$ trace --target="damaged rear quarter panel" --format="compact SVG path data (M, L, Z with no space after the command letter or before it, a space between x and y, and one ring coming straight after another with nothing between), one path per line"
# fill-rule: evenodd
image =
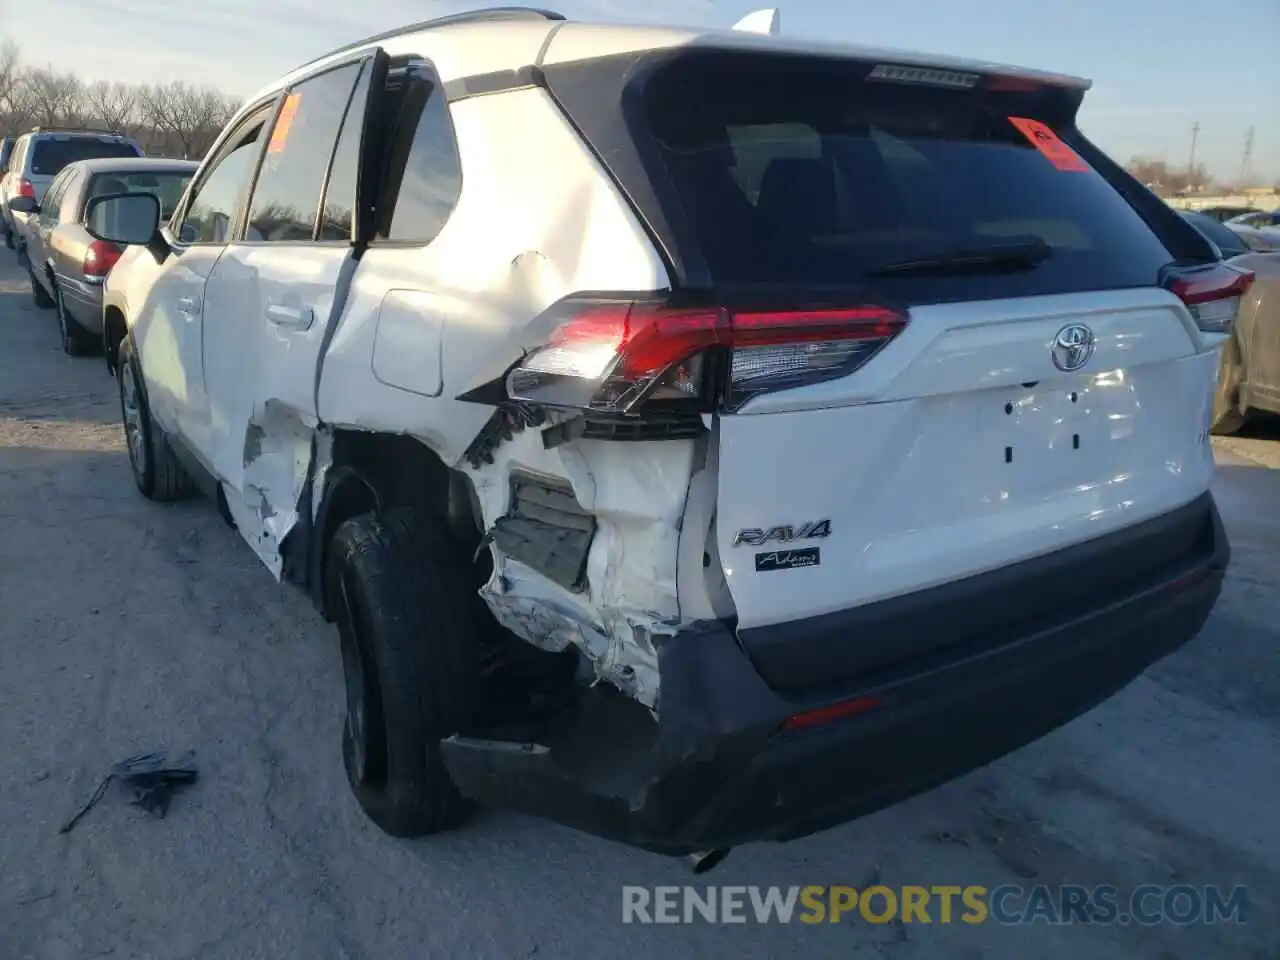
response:
M503 374L522 354L522 332L553 302L580 291L654 291L670 286L660 258L626 203L543 91L533 88L463 100L450 106L464 173L459 202L434 241L422 246L370 246L355 274L350 299L322 365L318 409L322 422L338 427L413 435L474 480L486 532L509 510L512 474L539 476L569 487L597 525L586 562L586 590L574 591L494 548L495 570L483 594L502 623L527 640L554 650L573 642L586 651L599 674L651 706L658 693L652 636L673 631L680 618L676 586L679 527L695 455L695 441L636 443L577 441L547 451L538 428L527 429L500 444L493 463L475 469L463 464L466 451L495 409L453 398ZM400 310L395 319L396 363L383 363L372 376L380 310L388 291L419 291L426 296L397 295L398 304L414 303L421 312L422 336L412 336L413 319ZM441 372L439 397L411 383L414 369Z

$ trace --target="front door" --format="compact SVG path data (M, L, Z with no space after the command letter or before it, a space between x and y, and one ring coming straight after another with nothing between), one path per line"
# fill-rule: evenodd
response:
M274 110L274 102L254 112L225 137L198 174L172 225L174 253L167 261L134 329L148 385L152 412L167 430L178 433L207 469L214 469L212 450L212 422L203 352L204 327L210 314L206 300L208 282L238 224L260 148L260 137Z

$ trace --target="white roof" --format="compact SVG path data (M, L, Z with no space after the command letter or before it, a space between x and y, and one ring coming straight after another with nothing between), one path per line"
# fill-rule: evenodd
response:
M456 23L414 30L375 42L343 49L303 66L259 91L245 104L254 103L300 79L380 46L393 56L416 54L431 60L444 81L538 65L551 65L607 55L684 46L804 53L873 60L963 72L991 73L1040 81L1078 89L1088 89L1091 81L1073 76L984 61L932 54L742 31L589 23L521 18Z

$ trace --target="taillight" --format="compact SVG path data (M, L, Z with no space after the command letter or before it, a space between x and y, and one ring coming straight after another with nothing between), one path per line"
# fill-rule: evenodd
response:
M666 400L699 403L716 397L729 409L735 409L757 394L840 378L857 369L905 327L905 315L880 306L771 310L735 310L725 307L678 307L643 301L609 301L569 298L555 305L535 326L552 330L543 345L535 347L507 377L507 392L510 398L555 407L586 409L612 413L632 413L643 402Z
M1170 273L1165 285L1185 303L1195 319L1200 330L1207 333L1229 333L1238 314L1241 304L1256 277L1253 272L1219 263L1192 269L1179 269Z
M120 257L122 252L120 248L113 244L102 240L95 240L89 246L83 258L82 271L83 275L88 278L105 278Z
M35 200L35 195L34 188L31 182L26 179L20 179L17 188L17 196L26 197Z

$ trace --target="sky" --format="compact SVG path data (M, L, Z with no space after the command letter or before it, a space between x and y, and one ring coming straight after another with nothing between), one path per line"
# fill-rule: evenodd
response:
M1095 81L1078 118L1083 131L1119 162L1143 154L1184 166L1190 159L1193 122L1201 125L1195 156L1218 178L1239 178L1247 129L1254 127L1253 174L1269 183L1280 179L1280 0L939 0L888 3L871 0L789 0L780 4L783 34L972 57L1085 76ZM485 0L183 0L0 0L0 40L16 40L27 63L74 70L87 78L151 83L179 79L247 96L290 69L330 49L392 27L472 7L502 4ZM727 27L757 6L750 0L530 0L576 19Z

